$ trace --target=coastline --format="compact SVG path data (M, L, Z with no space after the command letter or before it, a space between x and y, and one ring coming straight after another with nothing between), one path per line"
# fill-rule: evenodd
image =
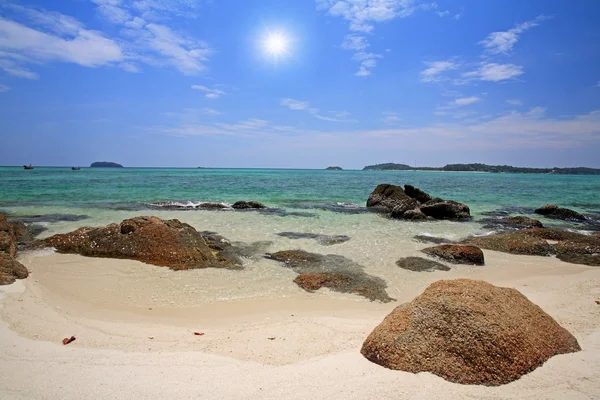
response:
M12 377L0 389L3 398L81 398L81 386L96 398L178 398L203 394L212 398L328 398L339 396L358 399L387 397L416 398L498 397L507 398L589 399L597 396L600 383L600 307L594 303L600 293L600 269L564 263L554 258L518 256L486 251L486 267L455 267L449 272L417 273L402 270L397 276L388 276L390 295L399 300L388 304L373 303L359 297L321 290L315 293L303 292L290 281L285 291L270 296L232 300L204 300L197 298L184 305L175 302L182 289L164 276L178 273L182 283L212 286L211 280L221 272L236 273L231 271L195 270L177 272L132 261L90 258L41 252L24 253L20 259L32 272L28 279L0 288L0 337L5 350L0 357L0 374ZM453 384L429 373L413 374L389 370L369 362L360 355L360 347L368 334L392 309L419 294L432 281L461 277L480 279L500 286L515 287L577 337L583 350L578 353L556 356L534 371L511 384L498 387L473 386ZM67 347L59 343L64 336L76 335L78 339ZM118 284L123 281L129 290L124 292ZM204 332L205 336L194 336L196 329ZM200 276L211 277L203 282L198 280Z

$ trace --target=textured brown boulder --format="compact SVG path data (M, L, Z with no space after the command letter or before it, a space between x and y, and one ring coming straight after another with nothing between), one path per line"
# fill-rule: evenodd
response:
M84 227L70 233L56 235L45 239L45 243L56 248L58 252L80 254L85 256L130 259L136 260L160 266L165 266L175 270L212 267L227 268L241 268L241 261L228 257L221 257L220 249L211 249L204 237L192 227L175 219L166 221L156 217L136 217L124 221L120 224L112 224L105 227L96 228Z
M480 248L470 245L446 244L427 248L421 250L423 253L440 258L451 263L461 264L484 265L484 255Z
M529 228L543 228L543 224L538 220L529 217L523 216L512 216L504 219L503 221L508 225L520 228L524 227Z
M560 208L553 204L547 204L533 211L538 214L554 218L569 220L586 220L586 217L579 213L575 211L565 208Z
M7 253L0 252L0 285L11 284L17 279L23 279L28 276L28 272L27 268L13 258L6 254Z
M486 249L508 253L522 255L527 255L548 256L553 253L553 248L546 240L536 237L528 235L522 231L509 233L495 234L484 236L467 238L461 243L473 245Z
M297 285L310 292L316 291L323 286L338 292L356 294L364 297L372 301L388 302L393 300L386 292L387 285L383 279L366 274L363 266L351 260L339 255L329 254L325 255L307 252L302 250L288 250L265 254L266 258L280 262L286 267L290 268L299 274L294 281Z
M409 210L403 213L401 218L407 220L414 220L412 221L421 220L428 219L428 218L421 210L417 208L418 209ZM392 217L394 217L393 214L392 212Z
M515 289L497 287L485 282L465 279L434 282L419 296L412 301L395 308L368 337L362 346L361 353L369 360L387 368L415 373L430 372L454 383L495 386L509 383L534 370L554 355L576 352L581 350L577 340L551 317Z
M425 203L431 200L432 200L432 196L425 192L411 185L406 184L404 187L404 192L410 197L416 200L420 203Z
M420 206L420 210L426 215L438 219L467 219L471 217L469 208L467 205L451 200L444 200L439 198L435 198Z
M406 195L403 189L399 186L388 184L379 184L368 198L366 206L380 212L391 212L395 207L403 205L405 201L409 201L413 199Z
M8 221L4 215L0 214L0 253L3 252L11 257L15 256L17 249L17 241L12 224L8 222Z
M237 209L263 209L267 207L263 204L259 202L255 201L236 201L232 206L232 208Z
M450 267L447 266L438 262L419 257L406 257L398 260L396 263L399 267L412 271L419 272L432 272L436 270L445 271L449 271Z
M406 198L398 201L396 206L392 210L390 217L397 219L403 219L405 214L409 211L418 211L419 205L420 205L418 201L414 199L410 198Z

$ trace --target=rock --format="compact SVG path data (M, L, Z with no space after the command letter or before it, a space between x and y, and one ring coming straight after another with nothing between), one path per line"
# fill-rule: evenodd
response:
M220 249L211 249L203 236L192 227L175 219L165 220L155 217L136 217L124 221L120 224L114 224L98 228L84 227L70 233L56 235L44 240L46 245L55 247L60 253L72 253L92 257L98 257L132 259L160 266L165 266L175 270L212 267L240 269L241 265L241 260L233 260L229 257L221 257Z
M391 213L396 206L402 206L406 200L413 200L408 196L406 195L403 189L399 186L388 184L379 184L370 195L367 201L367 207L375 211Z
M68 214L63 214L55 213L53 214L31 215L10 217L11 223L17 222L21 222L26 224L44 222L51 222L51 223L64 221L73 222L79 221L90 218L88 215Z
M592 266L600 266L600 254L581 254L565 253L557 254L557 258L563 261L568 263L585 265Z
M415 220L413 221L420 220L424 220L429 218L424 214L424 213L419 210L421 209L412 209L414 210L409 210L403 213L402 218L402 219L409 220Z
M344 170L341 167L337 166L330 166L325 169L327 170L334 170L339 171Z
M427 193L411 185L405 184L404 189L405 194L421 203L425 203L431 200L432 200L432 196L431 196Z
M286 237L290 239L312 239L316 240L318 244L325 245L333 245L343 243L351 239L350 237L345 235L328 235L309 233L285 232L281 232L276 234L279 236Z
M426 248L421 250L423 253L437 257L449 262L459 264L465 264L484 265L484 255L480 248L470 245L448 244L443 244L437 246Z
M535 213L549 217L567 220L580 220L578 221L586 220L586 217L579 213L575 211L565 208L560 208L555 205L551 204L547 204L539 208L534 211Z
M407 257L399 260L395 263L400 267L412 271L421 272L425 271L428 272L432 272L436 270L445 271L451 270L449 269L451 268L447 266L438 262L419 257Z
M471 217L469 208L467 205L451 200L446 200L435 198L420 206L420 210L426 215L438 219L467 219Z
M27 268L6 253L0 252L0 285L4 285L13 283L17 279L22 279L27 278L28 274Z
M454 383L495 386L509 383L534 370L554 355L576 352L581 350L577 340L551 317L515 289L497 287L485 282L466 279L439 281L432 284L419 296L409 303L403 304L392 311L364 342L361 352L367 359L386 368L414 373L430 372Z
M419 202L411 198L407 198L398 201L392 210L390 216L395 219L403 219L406 212L411 211L418 211ZM412 215L414 214L409 214Z
M264 255L266 258L280 262L286 267L290 268L299 274L294 282L307 291L315 291L322 287L326 287L337 292L358 294L372 301L388 302L393 300L385 290L387 285L383 279L369 275L364 272L364 267L342 256L332 254L324 255L298 250L287 250Z
M513 216L502 219L502 221L508 225L516 227L535 228L543 228L543 224L538 220L529 217L523 216Z
M47 230L44 226L36 224L26 224L22 222L11 222L16 239L19 245L26 244L34 240L38 235Z
M445 238L429 236L427 235L416 235L412 237L417 241L425 243L431 243L440 244L444 243L447 244L451 244L455 242L453 241Z
M232 208L237 209L263 209L267 207L263 204L259 202L255 201L236 201L232 206Z
M553 253L553 248L546 240L522 233L526 231L523 231L509 233L495 234L484 236L467 238L460 243L474 245L486 249L513 254L525 255L548 256Z

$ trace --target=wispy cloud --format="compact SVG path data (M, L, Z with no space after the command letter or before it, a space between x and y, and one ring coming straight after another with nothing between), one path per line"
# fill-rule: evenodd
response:
M473 96L471 97L467 97L459 98L454 100L453 104L457 106L464 106L472 104L480 101L481 100L479 97Z
M523 67L513 64L503 64L483 62L476 70L464 73L462 75L464 82L468 82L472 80L480 80L485 81L498 82L515 78L523 74L524 72Z
M58 62L72 63L86 67L117 66L129 72L141 72L140 63L155 66L167 66L175 68L185 75L198 75L207 69L206 64L212 52L206 42L181 34L158 22L170 12L175 14L178 10L195 8L196 0L176 0L168 2L163 0L138 0L131 2L116 0L92 0L97 6L97 12L101 17L110 22L122 27L119 38L111 38L101 32L87 29L84 24L74 18L60 13L10 4L0 3L0 9L12 17L0 18L0 68L10 75L31 79L37 78L38 74L30 70L28 65Z
M397 112L387 111L385 111L381 113L382 117L381 119L384 123L389 124L393 124L401 121L401 119Z
M519 99L507 99L506 102L507 104L515 106L519 106L523 105L523 101Z
M321 120L332 122L357 122L356 120L350 119L350 113L343 111L330 111L326 114L319 113L319 109L310 106L310 103L307 101L302 101L290 98L284 98L280 100L280 105L288 108L294 111L305 111L314 117Z
M447 78L443 77L442 74L447 71L454 70L458 68L459 64L455 62L450 60L444 61L425 62L425 65L429 68L427 68L421 72L421 82L439 82Z
M202 111L203 114L212 116L216 116L223 115L223 113L214 109L210 108L203 108Z
M523 23L518 24L510 30L490 33L485 39L480 42L484 47L487 54L509 54L519 39L522 33L530 29L539 25L543 21L549 19L549 17L541 15L534 19Z
M227 93L222 90L215 88L211 88L201 85L192 85L191 88L205 93L205 97L211 99L219 99L222 95L226 95Z
M6 85L2 84L0 84L0 93L6 92L10 90L10 87Z

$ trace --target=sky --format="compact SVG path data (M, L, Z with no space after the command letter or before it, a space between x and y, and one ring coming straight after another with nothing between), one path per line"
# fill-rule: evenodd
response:
M600 2L595 0L484 0L69 0L0 0L0 165L86 166L95 161L113 161L132 167L324 168L333 165L355 170L371 164L394 162L427 167L472 162L539 167L600 166Z

